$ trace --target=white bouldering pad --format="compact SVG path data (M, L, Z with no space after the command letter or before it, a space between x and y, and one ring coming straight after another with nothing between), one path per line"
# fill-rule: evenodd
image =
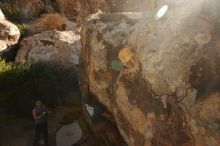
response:
M82 128L81 130L79 123L77 122L75 122L69 125L66 125L64 126L57 132L56 137L57 146L70 146L76 143L81 139L82 135Z

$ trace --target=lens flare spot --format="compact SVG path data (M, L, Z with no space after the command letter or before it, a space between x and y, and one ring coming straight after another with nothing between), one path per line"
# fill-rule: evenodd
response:
M158 20L164 16L167 12L169 8L168 5L163 5L158 11L156 15L155 14L155 19Z

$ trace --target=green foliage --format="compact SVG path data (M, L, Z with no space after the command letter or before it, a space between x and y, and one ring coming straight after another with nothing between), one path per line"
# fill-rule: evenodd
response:
M19 22L20 20L21 12L18 6L14 3L13 2L13 1L8 0L4 0L1 4L1 5L0 7L3 13L6 17L8 19L11 21L14 21Z
M30 116L31 110L33 106L36 99L40 99L44 101L47 105L52 107L63 104L65 97L71 97L76 98L75 103L76 106L80 106L81 100L80 102L79 96L74 97L75 92L78 91L78 82L75 74L72 69L66 70L60 69L60 68L50 64L40 64L18 63L7 63L3 61L0 61L0 112L9 113L14 114L18 116Z
M23 24L17 24L17 26L21 34L21 36L25 36L27 34L29 25L27 24L21 23Z

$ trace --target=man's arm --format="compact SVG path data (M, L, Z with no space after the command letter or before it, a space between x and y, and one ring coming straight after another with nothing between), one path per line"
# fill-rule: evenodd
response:
M32 111L33 118L36 119L34 120L41 118L44 114L45 116L46 112L43 112L41 115L37 116L35 111L36 109L35 107Z
M37 116L35 110L36 109L35 107L32 111L33 118L36 119L37 119Z

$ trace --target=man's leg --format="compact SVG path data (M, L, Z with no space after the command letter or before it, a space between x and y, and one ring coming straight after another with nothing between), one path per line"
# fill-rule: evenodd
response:
M41 129L40 125L35 125L35 133L34 146L39 146L39 142L41 133Z
M47 123L44 123L42 129L44 140L44 142L45 146L48 146L48 128Z

